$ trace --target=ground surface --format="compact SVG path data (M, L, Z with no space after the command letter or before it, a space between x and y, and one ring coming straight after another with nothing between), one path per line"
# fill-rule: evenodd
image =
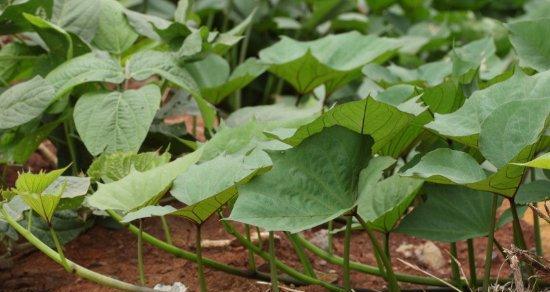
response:
M113 230L97 225L66 246L67 257L88 268L130 282L137 282L136 257L136 241L134 236L125 230ZM78 278L65 272L61 267L39 252L33 252L19 258L13 267L0 272L0 290L7 291L110 291L108 289ZM196 267L194 263L180 259L146 244L145 249L145 266L149 286L159 283L169 284L178 281L188 286L192 291L196 291ZM266 291L268 287L259 283L255 280L246 279L207 269L206 276L210 291ZM209 248L205 250L205 256L240 268L246 268L247 251L236 244L221 248ZM185 220L171 217L170 221L175 245L188 250L193 250L195 228ZM364 232L358 232L353 236L351 260L363 263L375 264L368 238ZM419 264L414 257L406 258L395 250L403 243L418 244L424 241L397 234L391 238L391 248L395 258L394 263L397 271L415 274L421 274L399 262L396 258L402 258L414 264ZM352 278L354 286L375 289L384 289L384 282L379 278L354 272ZM292 247L288 241L284 239L277 243L277 255L280 259L293 266L299 268L299 261L294 255ZM205 225L203 239L231 238L223 229L217 220L210 220ZM493 276L508 277L509 270L501 255L497 253L493 265ZM315 269L325 272L340 275L340 269L317 258L313 258ZM161 238L163 235L159 220L151 219L145 222L145 231ZM478 273L482 273L485 239L475 240ZM497 238L503 246L510 246L511 226L507 226L497 232ZM465 243L458 243L459 259L466 274L468 274L467 251ZM450 274L450 265L446 264L442 269L436 270L425 269L435 275L445 277ZM336 237L335 248L336 254L342 254L342 235ZM448 261L448 244L438 244ZM300 290L311 291L324 291L317 287L296 287ZM525 228L528 242L533 241L529 227L526 223ZM414 288L421 287L404 284L403 287ZM259 265L265 263L258 256ZM311 237L310 232L305 237Z

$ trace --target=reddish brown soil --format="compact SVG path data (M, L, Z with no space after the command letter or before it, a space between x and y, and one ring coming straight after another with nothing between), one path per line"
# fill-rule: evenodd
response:
M133 283L137 283L136 254L136 238L126 230L111 230L100 226L96 226L66 246L66 256L87 268ZM13 268L2 271L0 275L0 290L7 291L109 291L111 290L81 279L64 271L61 267L39 252L33 252L26 256L19 258ZM197 289L196 268L195 263L180 259L146 244L145 249L145 267L149 286L159 283L169 284L178 281L183 283L193 291ZM269 288L252 280L230 275L206 268L206 278L210 291L265 291ZM224 248L213 248L204 250L204 256L244 269L247 263L247 251L241 246L228 246ZM170 225L172 229L175 245L187 250L193 250L195 228L187 221L177 218L170 218ZM353 234L351 260L373 265L375 262L367 235L363 231ZM415 274L421 274L396 260L402 256L394 250L403 243L420 244L422 240L396 234L391 238L391 248L394 259L393 263L397 271ZM385 284L382 279L356 272L352 272L352 282L355 287L375 289L383 289ZM300 264L290 244L281 233L282 240L277 243L277 257L294 267L299 268ZM217 220L212 219L203 226L203 239L214 239L231 238L223 229ZM315 268L320 271L341 275L341 269L318 258L312 257ZM493 264L493 276L508 277L509 269L507 264L503 264L503 257L499 254ZM485 239L476 239L475 243L478 274L482 274L484 254ZM162 238L163 234L158 219L148 219L145 224L145 231ZM496 238L505 247L511 244L511 226L507 226L497 232ZM459 259L467 276L469 274L466 243L458 243ZM423 266L423 268L439 277L448 277L450 273L450 264L440 270L433 271ZM335 252L340 255L343 247L342 236L337 235L335 241ZM533 242L532 233L529 226L525 224L524 229L529 243ZM438 244L447 260L449 258L447 251L449 246L445 244ZM318 287L296 287L306 291L325 291ZM418 286L403 284L403 288L423 288ZM264 264L263 260L257 256L258 265ZM407 262L418 264L412 257ZM341 284L341 276L337 281Z

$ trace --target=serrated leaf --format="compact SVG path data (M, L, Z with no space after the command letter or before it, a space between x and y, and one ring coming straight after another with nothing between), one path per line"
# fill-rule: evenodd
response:
M166 152L160 155L156 152L135 153L133 152L116 152L118 153L106 154L102 154L99 158L95 159L88 169L87 174L95 180L101 179L104 183L108 183L119 180L128 175L132 169L143 172L165 164L169 162L171 157L170 153Z
M448 242L454 242L487 235L490 229L492 198L491 194L456 186L451 186L431 185L424 188L428 194L427 201L414 209L412 213L406 216L401 222L395 231L401 233L425 239Z
M119 151L137 151L143 142L148 132L149 128L160 105L161 94L158 86L151 84L136 90L128 90L123 92L97 93L91 92L82 96L75 105L74 116L76 128L89 152L94 156L104 152L111 153Z
M171 193L176 199L186 204L187 206L171 214L173 215L184 217L191 220L197 224L201 224L236 195L238 186L245 183L257 174L271 167L271 161L265 152L258 150L246 156L230 156L222 155L201 164L192 166L185 172L179 175L174 182Z
M15 189L24 192L40 194L44 192L47 188L50 185L60 177L61 175L68 167L63 168L47 172L42 171L36 174L28 172L20 173L15 183Z
M258 226L270 231L281 230L295 232L311 228L331 220L348 212L355 206L357 198L357 184L360 172L370 158L369 152L372 145L372 139L341 127L332 127L308 138L295 148L283 151L270 152L270 156L273 162L273 169L266 174L256 178L249 183L239 188L239 195L229 219Z
M90 82L106 82L118 84L124 81L124 75L123 70L118 63L108 55L97 52L93 52L72 59L62 64L52 71L46 76L46 80L50 82L54 87L56 92L55 95L57 99L70 92L75 86Z
M106 184L99 184L98 190L90 196L88 196L86 201L89 206L102 210L119 210L125 212L133 211L146 206L156 204L159 199L168 189L177 176L199 160L202 153L202 148L192 153L186 155L171 162L151 169L143 172L131 171L129 175L117 181Z
M13 86L7 90L0 94L0 129L7 129L21 125L39 116L50 104L54 98L54 89L51 84L40 76L37 76L30 80Z
M277 43L259 52L261 61L270 65L268 70L286 80L300 93L308 93L320 85L324 84L328 93L332 93L339 87L360 76L360 70L366 63L383 61L389 57L400 45L399 41L387 38L382 38L372 35L362 35L356 31L337 35L330 35L314 41L302 42L284 37Z

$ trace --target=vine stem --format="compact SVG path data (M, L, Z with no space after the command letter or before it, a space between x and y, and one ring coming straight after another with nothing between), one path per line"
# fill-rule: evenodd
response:
M61 260L61 264L65 269L66 271L70 273L71 272L71 268L67 261L65 255L64 257L63 247L61 244L55 231L51 224L52 223L48 223L51 236L53 240L60 258Z
M72 161L72 165L71 166L73 175L77 175L78 173L78 164L76 154L76 150L73 139L70 135L72 131L71 132L70 122L66 120L63 124L64 132L67 142L69 153L70 156Z
M355 216L362 226L366 231L372 243L375 252L379 257L383 265L386 272L386 281L388 282L390 291L400 291L396 276L394 274L390 259L386 256L379 244L374 233L368 225L360 216L356 214Z
M251 271L255 271L256 269L256 265L255 261L254 254L250 249L247 249L248 255L248 269ZM251 235L250 226L249 224L245 224L245 231L246 237L248 241L251 241Z
M273 292L279 292L277 269L275 251L275 246L274 233L273 231L269 231L269 259L270 265L271 285L272 289L270 290Z
M144 270L143 255L143 241L142 237L143 233L142 224L142 219L139 219L139 232L137 238L137 258L138 266L139 278L141 285L145 285L146 282Z
M66 259L67 264L73 273L87 280L109 287L121 290L130 291L141 291L145 292L154 291L154 290L146 287L142 287L131 284L97 273ZM22 226L9 215L2 206L0 209L3 219L28 241L39 250L58 264L62 264L62 259L59 253L53 250L30 232Z
M532 212L533 214L533 222L534 238L535 244L536 254L540 256L543 254L542 243L540 229L540 225L539 216L535 213L537 212ZM530 171L530 177L531 181L536 181L535 172L532 168Z
M304 269L304 272L309 276L315 278L316 276L312 265L301 244L298 240L298 235L287 232L285 232L289 240L292 244L295 250Z
M487 292L489 287L489 283L491 274L492 254L493 249L494 233L496 221L496 212L498 205L498 196L495 194L493 194L493 198L491 212L490 223L490 227L488 236L487 240L484 270L483 288L482 291Z
M333 245L333 237L334 221L332 220L331 219L328 223L327 237L328 245L327 251L331 254L333 254L334 250Z
M460 269L458 263L457 264L458 259L457 246L456 242L451 242L450 245L450 253L452 257L451 260L451 268L453 284L458 287L460 287L462 283L461 282Z
M468 239L467 241L468 253L468 257L470 272L470 282L471 288L475 289L477 281L476 263L474 245L473 239Z
M172 242L172 238L170 229L169 225L165 216L160 216L160 218L163 230L165 237L165 241L169 244L173 244Z
M199 283L200 291L202 292L206 292L207 290L206 282L204 274L204 268L202 254L201 229L201 225L199 224L195 226L197 226L196 233L196 245L197 263L197 267Z
M347 215L346 220L346 225L344 241L344 249L343 260L344 258L343 267L343 284L345 291L351 291L350 268L350 255L351 235L352 217Z

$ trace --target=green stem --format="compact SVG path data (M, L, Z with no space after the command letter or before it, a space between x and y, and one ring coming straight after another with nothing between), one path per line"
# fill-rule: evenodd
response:
M542 243L540 229L540 223L538 215L534 212L532 212L533 214L533 222L534 236L536 253L537 255L542 256L543 254ZM531 181L535 181L536 180L535 173L534 169L530 169L530 177Z
M34 212L31 208L27 213L27 230L29 230L30 231L32 227L32 222L33 212Z
M333 239L333 234L334 224L333 220L330 220L328 223L327 237L328 245L327 251L331 254L335 253L334 252Z
M272 292L279 292L277 265L276 264L275 248L274 237L274 232L270 230L269 235L269 255L270 269Z
M66 120L64 123L64 132L66 139L70 157L71 157L72 163L71 167L73 175L77 175L78 173L78 165L76 153L76 149L74 143L74 141L70 134L71 132L70 121Z
M258 247L260 250L263 249L263 240L261 236L261 232L259 227L256 227L256 230L258 238Z
M64 255L63 248L63 247L60 242L55 231L53 227L49 223L49 227L50 233L56 247L58 253L61 260L61 264L65 269L66 271L70 273L71 272L71 268L66 259Z
M473 291L474 289L475 291L477 280L476 263L474 246L473 239L468 239L467 242L468 251L468 255L470 274L470 285Z
M520 223L520 219L517 211L517 207L513 198L509 198L511 212L512 212L513 221L514 239L516 246L521 249L525 250L527 249Z
M394 274L390 259L385 255L374 233L368 225L359 215L355 215L357 219L361 224L366 231L372 243L375 252L379 257L383 265L386 272L386 281L388 282L390 291L400 291L396 276Z
M301 244L298 240L298 235L287 232L285 232L285 233L289 240L292 244L295 250L304 269L304 272L309 276L315 278L316 276L312 265Z
M172 244L172 238L170 229L169 225L165 216L160 216L160 218L164 234L165 238L165 240L168 244Z
M331 284L315 278L311 277L299 272L280 261L275 259L275 263L277 267L281 272L285 273L291 277L308 284L317 285L324 287L331 291L340 291L339 288ZM270 259L269 254L265 252L249 241L248 241L240 234L235 230L233 226L223 219L222 221L220 221L228 233L232 235L245 247L251 250L268 262Z
M206 280L205 280L203 263L202 254L201 231L201 225L199 224L195 226L197 226L196 235L196 246L197 262L197 266L198 276L199 282L200 292L205 292L207 291Z
M264 90L262 100L262 104L267 104L269 100L271 93L271 92L275 78L274 75L270 74L268 77Z
M457 286L455 287L460 287L462 283L460 275L460 269L457 262L458 261L458 257L457 248L456 242L451 242L450 247L450 253L452 257L451 260L451 268L453 285Z
M143 233L142 226L142 219L139 219L139 232L137 238L137 256L138 268L139 278L141 285L145 285L146 282L144 270L143 255L143 241L142 237Z
M384 251L385 255L389 258L391 258L390 249L390 232L385 232L384 235Z
M256 269L255 259L254 254L251 249L247 249L248 253L248 269L251 271L255 271ZM250 226L249 224L245 224L245 231L246 237L248 241L251 241L251 237Z
M344 261L343 266L343 285L345 291L351 291L350 267L350 255L351 235L352 217L347 215L346 220L346 225L344 241L344 250L343 257Z
M152 289L138 286L108 277L85 268L69 260L65 259L67 265L70 266L72 272L78 276L101 285L121 290L130 291L153 291ZM5 220L20 234L30 243L47 256L59 264L63 265L63 259L58 252L55 251L41 241L17 222L1 207L0 210Z
M491 273L492 256L493 246L494 234L496 219L496 212L498 205L498 196L495 194L493 194L493 199L491 212L489 232L487 241L486 250L484 269L483 289L481 290L484 292L488 292L489 285Z

